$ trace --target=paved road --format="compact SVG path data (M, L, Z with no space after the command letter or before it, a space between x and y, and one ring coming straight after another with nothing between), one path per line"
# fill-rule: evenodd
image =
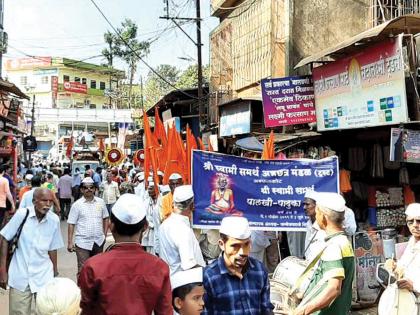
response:
M71 279L75 281L76 279L77 266L76 255L72 253L67 252L66 247L59 250L58 253L58 266L60 277L66 277ZM8 308L8 294L3 291L3 295L0 291L0 315L9 315ZM353 315L377 315L376 308L373 308L365 310L359 310L351 313ZM67 225L65 222L61 222L61 229L65 246L67 243ZM112 237L108 237L106 242L112 242Z

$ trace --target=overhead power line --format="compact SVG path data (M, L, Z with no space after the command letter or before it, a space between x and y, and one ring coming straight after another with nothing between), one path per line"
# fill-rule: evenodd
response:
M159 78L164 82L177 91L183 94L188 97L196 100L200 100L201 99L197 97L177 88L177 87L170 82L168 81L162 76L151 66L145 61L143 57L139 55L137 51L134 50L128 42L124 39L120 33L113 25L100 8L96 3L94 0L90 0L95 7L112 29L115 33L124 43L130 50L133 53L139 58L139 60L143 62L146 66L148 68Z

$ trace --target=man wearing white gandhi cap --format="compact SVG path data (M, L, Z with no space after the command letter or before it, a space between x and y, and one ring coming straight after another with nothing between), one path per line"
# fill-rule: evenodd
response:
M317 192L314 197L316 202L315 214L316 221L321 230L325 231L326 235L325 242L325 247L317 257L320 260L318 266L305 293L302 301L293 314L296 315L306 315L310 314L327 315L347 314L350 310L352 298L352 284L354 272L354 256L351 244L345 234L343 226L345 207L345 200L339 193L333 193Z
M220 236L219 245L222 251L222 255L218 259L204 269L203 284L206 292L204 296L205 306L205 312L202 314L272 314L273 306L270 301L270 288L268 278L268 274L263 264L259 261L249 256L251 245L251 232L247 218L235 216L223 217L220 227Z
M108 314L122 314L126 315L149 314L157 314L165 315L173 313L169 272L169 268L161 259L144 251L139 241L143 232L147 226L146 212L141 197L128 193L121 196L112 208L110 228L116 243L111 245L104 254L90 258L85 264L80 273L79 283L82 293L82 299L80 304L85 315Z
M159 229L160 256L169 266L171 271L171 275L178 271L190 269L197 266L205 266L205 264L198 241L193 232L190 221L194 210L194 195L191 184L177 187L174 192L173 198L174 206L174 211L161 225Z
M172 173L169 177L169 182L168 182L170 190L170 193L166 194L162 199L162 200L159 211L161 216L161 220L163 221L169 217L173 211L173 197L174 191L178 186L182 186L183 184L183 180L181 175L177 173Z
M407 208L405 212L407 225L412 235L403 254L396 264L393 264L393 268L396 268L397 273L401 278L397 282L398 287L401 289L406 289L414 293L417 299L418 313L420 315L420 238L420 203L412 203Z
M173 306L176 312L175 314L186 315L200 315L204 309L204 303L203 298L204 292L203 283L203 267L198 267L187 270L177 272L171 276L172 296L172 300Z

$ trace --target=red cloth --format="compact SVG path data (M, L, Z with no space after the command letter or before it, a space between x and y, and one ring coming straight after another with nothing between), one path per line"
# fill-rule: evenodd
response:
M90 258L85 264L81 271L79 278L79 285L82 293L81 306L83 315L106 315L121 314L128 315L151 314L153 310L156 315L164 315L173 314L171 289L168 266L160 259L144 251L139 244L117 244L108 252Z

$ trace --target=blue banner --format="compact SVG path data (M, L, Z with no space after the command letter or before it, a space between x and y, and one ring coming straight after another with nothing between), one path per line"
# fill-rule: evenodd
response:
M307 219L303 209L303 201L306 191L311 190L322 192L338 192L339 178L338 160L336 156L320 160L276 160L264 161L202 151L193 151L192 165L193 169L193 187L195 199L195 211L193 217L193 225L197 228L218 228L220 222L224 216L231 215L244 216L249 220L251 228L263 230L292 231L301 231L305 229Z

